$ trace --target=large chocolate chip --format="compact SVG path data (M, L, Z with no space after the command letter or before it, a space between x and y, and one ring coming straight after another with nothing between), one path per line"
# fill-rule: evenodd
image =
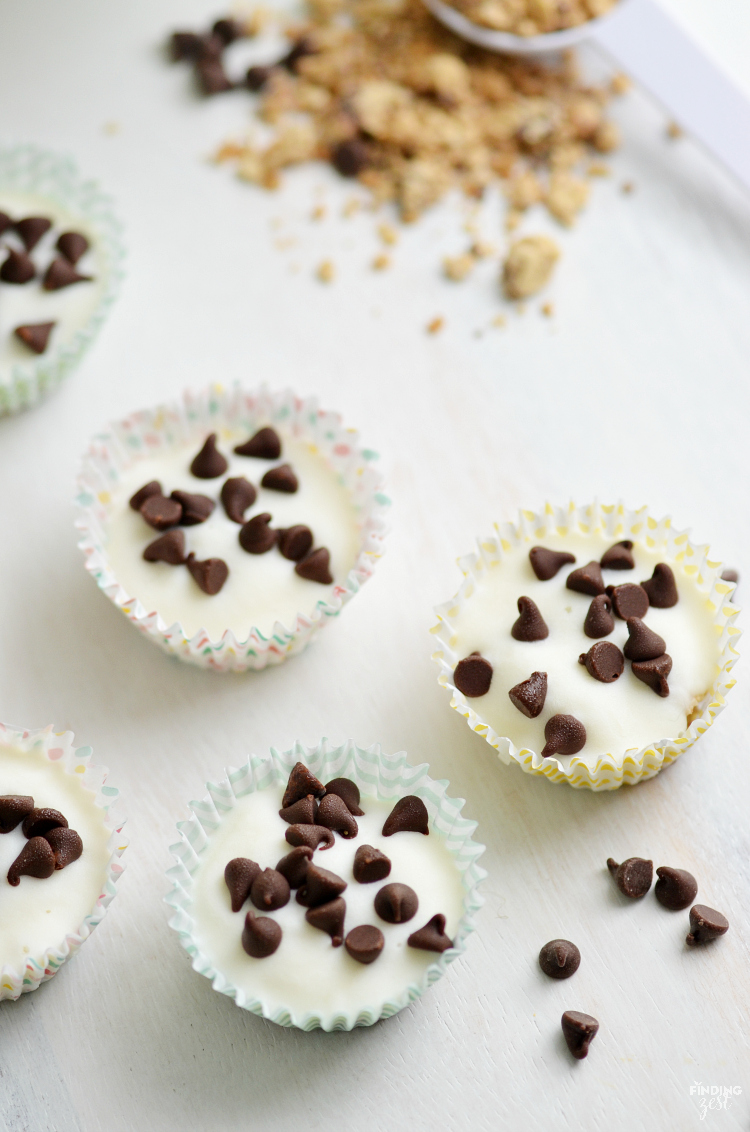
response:
M607 594L611 599L613 608L618 618L625 620L634 617L643 618L647 613L649 606L648 596L643 588L639 585L628 583L617 586L607 586Z
M627 623L629 638L624 647L624 656L631 661L639 661L652 660L663 655L666 651L666 644L663 638L654 632L640 618L628 618Z
M182 506L172 498L151 493L145 500L139 510L142 517L151 527L157 530L165 530L178 524L182 516Z
M583 748L586 742L586 730L584 725L572 715L564 714L556 714L547 721L544 731L545 743L541 753L542 757L546 758L555 754L570 755L575 754Z
M359 807L360 797L360 793L358 785L350 779L342 777L332 780L325 784L325 788L326 794L333 794L339 796L345 803L350 813L356 816L364 816L364 811Z
M351 178L356 177L368 167L371 161L370 148L362 138L355 137L338 142L331 151L331 163L342 176Z
M143 553L143 557L146 561L153 562L161 561L171 565L183 565L186 559L185 550L185 537L183 531L179 529L171 529L147 545Z
M222 486L221 495L222 504L229 519L236 523L245 524L244 513L255 501L257 497L257 490L246 478L241 476L228 478Z
M57 291L80 282L91 281L91 277L80 274L72 264L64 257L60 256L55 258L50 264L43 278L42 288L47 291Z
M270 956L277 950L282 938L282 930L277 921L265 916L256 917L253 912L248 911L243 929L241 940L243 948L249 956L260 959Z
M232 89L232 84L225 71L221 59L210 54L198 59L195 63L195 73L200 89L204 95L209 96L225 92Z
M187 32L175 31L170 38L170 52L172 60L176 62L184 60L197 58L201 52L201 43L202 37L194 32Z
M591 639L598 639L606 636L614 630L615 622L612 613L612 600L605 594L600 594L592 600L584 622L584 634Z
M5 795L0 797L0 835L10 832L18 826L34 808L34 799L30 796Z
M382 829L382 836L387 837L400 832L417 832L425 835L429 835L429 817L427 809L422 799L414 795L410 795L402 798L396 802L392 810L386 819Z
M374 908L379 917L386 922L394 924L407 922L412 919L418 910L419 902L416 892L407 885L399 883L389 883L379 890L375 897Z
M282 801L282 808L286 808L311 793L314 797L322 797L325 793L326 788L310 771L302 762L298 761L291 770L285 789Z
M566 1043L573 1057L579 1060L584 1059L588 1054L591 1042L598 1032L599 1024L595 1018L587 1014L576 1011L564 1011L561 1021L562 1030Z
M257 874L250 889L250 898L253 904L261 911L274 911L286 905L290 898L290 885L284 876L275 869L267 868Z
M32 260L26 253L19 252L14 249L9 249L8 256L0 268L0 280L13 284L24 285L34 278L36 270Z
M574 591L593 596L605 593L605 587L599 563L595 561L591 561L586 565L576 569L569 574L566 581L566 588Z
M324 827L316 825L291 825L285 832L285 839L291 846L307 846L314 850L320 847L322 852L329 849L335 844L335 837L332 831Z
M550 977L556 979L567 979L577 971L580 964L581 956L578 947L571 942L563 939L555 939L547 943L541 948L538 959L541 970Z
M20 876L29 876L44 879L52 875L55 869L55 858L53 850L48 841L42 836L32 836L8 869L7 879L9 884L14 887L20 884Z
M228 465L226 458L216 448L217 434L212 432L206 439L203 446L191 463L190 468L191 473L197 478L210 479L218 478L226 472Z
M436 914L422 927L408 937L407 945L416 949L433 951L440 953L453 947L453 942L445 933L446 917L442 914Z
M310 862L307 869L304 883L297 891L297 902L306 907L315 907L325 903L339 896L347 887L347 883L338 875Z
M585 666L590 675L601 682L609 683L617 680L624 670L624 658L620 649L612 643L599 641L586 652L579 655L579 663Z
M160 482L155 480L147 483L135 492L129 501L129 505L135 512L140 512L141 508L147 499L152 496L162 496L162 488Z
M308 866L313 856L313 849L305 845L300 845L280 859L276 866L276 870L286 878L291 888L295 889L301 886L304 882Z
M611 547L605 552L600 561L600 567L615 570L628 570L635 568L635 561L632 553L633 543L629 540L622 540Z
M191 552L186 561L187 568L203 592L211 596L215 595L220 592L229 575L229 569L224 559L213 557L199 562Z
M282 555L289 560L297 562L304 558L310 551L313 545L313 534L309 527L298 524L279 532L279 548Z
M32 809L23 820L22 831L25 837L32 838L40 836L44 837L51 829L59 827L68 827L68 821L59 810L47 807Z
M353 866L354 879L360 883L366 884L382 880L389 876L391 871L391 860L379 850L369 845L363 844L358 847L355 854Z
M469 656L460 660L455 667L453 675L455 687L464 695L470 698L482 696L488 692L491 685L493 670L492 664L478 653L474 653Z
M360 925L348 933L345 940L346 950L351 957L358 962L367 965L375 961L383 951L385 940L382 932L376 927L369 925Z
M232 18L226 17L215 20L211 30L211 35L218 37L226 47L236 40L243 37L245 33L244 28L241 22Z
M727 919L722 913L703 905L696 905L690 909L690 932L686 938L686 943L691 946L711 941L723 935L728 931L729 923Z
M517 605L520 615L511 628L511 635L518 641L530 642L548 638L549 630L536 604L528 596L523 596L518 599Z
M248 68L245 78L245 84L248 89L254 93L262 90L270 78L273 72L273 68L269 66L254 65ZM241 455L255 455L255 453L240 452ZM274 459L278 457L279 453L275 455L266 458ZM236 447L235 452L240 451Z
M327 794L321 799L318 810L317 823L337 832L345 839L356 837L358 832L358 824L343 799L336 794Z
M250 895L253 883L261 871L260 865L248 858L238 857L229 861L225 868L224 877L230 895L232 912L238 912Z
M261 486L264 488L288 494L295 493L298 489L299 484L297 477L290 464L283 464L268 470L261 479Z
M325 585L333 583L333 577L330 571L330 554L327 548L323 547L314 550L295 566L295 571L300 577Z
M667 563L658 563L655 567L651 579L640 583L647 594L651 605L657 608L670 608L678 603L679 597L673 571Z
M543 581L549 580L555 576L563 565L570 563L575 563L576 559L574 555L568 552L551 550L540 546L534 546L529 553L529 560L536 577Z
M215 502L205 495L176 490L171 493L171 498L180 504L182 508L182 515L180 519L180 526L191 526L201 524L209 518L215 508Z
M74 830L67 827L55 827L44 836L52 848L55 860L55 869L60 870L79 859L83 851L83 843L79 834Z
M646 684L658 695L662 697L667 697L670 691L667 679L672 668L672 658L665 653L653 659L639 662L635 661L631 665L632 674Z
M271 427L264 427L259 430L247 441L235 447L234 451L237 455L271 460L279 458L281 454L281 441L276 431Z
M643 897L650 889L653 879L653 862L648 860L635 857L618 864L610 857L607 861L607 866L618 888L625 896L635 899Z
M535 718L542 712L547 694L547 673L534 671L528 679L514 686L508 693L511 701L518 710L528 718Z
M56 321L41 323L20 325L14 329L15 336L36 354L42 354L46 350L52 330L56 325Z
M251 518L248 522L243 524L238 536L241 547L247 552L253 554L260 554L267 553L276 543L278 539L278 531L271 529L269 525L272 518L271 513L259 513Z
M52 226L51 221L45 217L31 216L33 217L27 217L15 222L15 229L22 241L27 251L31 251L38 244L41 239Z
M11 217L3 211L0 211L0 235L2 235L5 231L13 226L13 222Z
M61 234L57 241L56 246L60 252L74 267L89 248L89 242L87 238L79 232L73 231L68 231Z
M316 824L316 801L313 795L310 794L287 807L282 808L279 812L279 816L290 825L299 824L308 825L312 825Z
M339 947L344 941L344 924L346 912L346 902L342 897L338 897L326 903L315 907L309 908L305 914L306 921L312 926L327 933L331 938L333 947Z
M658 878L654 887L654 894L656 898L665 908L675 911L680 911L691 905L697 894L698 885L694 876L689 871L665 866L656 868Z

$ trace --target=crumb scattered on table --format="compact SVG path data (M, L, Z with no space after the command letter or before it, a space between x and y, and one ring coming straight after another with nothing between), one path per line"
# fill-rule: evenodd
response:
M428 323L426 329L427 333L433 335L439 333L443 328L445 324L445 319L441 316L437 316Z
M390 257L384 253L380 253L372 260L372 269L376 271L380 271L388 269L390 267L391 263Z
M325 283L329 283L333 281L335 277L335 267L332 261L327 259L320 263L316 271L316 275L319 281Z
M470 254L466 253L453 257L448 257L444 258L443 263L444 275L450 280L457 282L464 280L473 270L475 266L475 258Z
M560 253L557 245L549 237L538 235L526 237L517 241L511 245L503 266L503 285L506 296L511 299L523 299L538 293L548 282Z

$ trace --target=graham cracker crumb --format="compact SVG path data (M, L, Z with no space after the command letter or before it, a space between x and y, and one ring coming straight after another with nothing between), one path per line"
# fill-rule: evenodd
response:
M578 212L585 206L589 193L589 187L586 182L568 173L561 172L552 174L547 195L547 206L549 210L561 224L568 227L573 225Z
M675 121L670 121L667 127L667 136L671 139L675 140L684 137L684 132L681 126Z
M362 203L360 199L352 196L344 205L342 209L342 216L345 218L349 218L357 213L362 208Z
M632 83L629 77L625 74L621 72L614 75L610 83L610 90L613 95L620 96L626 93L631 89Z
M496 249L492 244L479 240L473 243L470 249L471 255L478 259L488 258L495 254Z
M391 263L390 257L385 253L381 253L374 258L372 262L372 269L376 271L380 271L388 269L390 267Z
M590 177L608 177L611 173L610 167L603 163L592 163L587 170L587 175Z
M335 267L332 261L327 259L321 262L316 271L316 275L319 281L326 283L331 283L335 277Z
M243 147L235 142L226 142L216 150L211 160L217 164L231 160L235 160L242 156L243 151Z
M540 310L542 315L548 318L552 318L554 315L554 306L552 302L546 302L541 306Z
M520 224L522 219L522 215L519 211L512 209L507 212L505 220L505 228L508 233L510 233L516 230Z
M554 241L544 236L529 236L517 241L511 245L503 266L503 285L506 296L510 299L524 299L539 292L548 282L560 252Z
M472 272L475 266L475 258L470 254L463 254L455 257L446 257L443 261L444 274L449 279L453 281L462 281Z
M116 121L108 121L104 123L102 128L104 133L109 136L114 136L120 133L122 127L120 123Z
M426 327L426 333L433 335L439 333L443 328L445 324L445 319L441 316L437 316L428 323Z
M319 221L325 218L327 211L325 205L318 205L312 210L311 217L311 221Z
M398 234L395 228L391 225L387 223L381 223L378 227L378 234L383 243L389 246L394 246L398 241Z
M507 325L507 321L505 315L499 314L494 316L491 322L491 326L497 328L503 328Z
M622 182L621 188L621 192L625 195L632 195L635 191L636 186L632 181Z

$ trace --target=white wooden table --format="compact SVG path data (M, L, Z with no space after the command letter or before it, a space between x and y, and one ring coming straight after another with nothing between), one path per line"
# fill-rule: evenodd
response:
M203 104L188 97L186 71L164 65L158 47L166 31L217 15L204 0L133 0L124 6L87 0L1 0L0 97L3 142L28 141L70 152L114 193L128 230L128 280L98 343L58 396L29 414L0 422L3 537L0 541L0 716L11 723L70 727L109 769L130 816L128 865L111 912L73 963L40 992L0 1007L0 1129L4 1132L142 1132L322 1129L598 1130L747 1129L749 1120L750 724L744 666L726 712L696 748L653 782L607 796L574 791L504 768L448 705L430 660L432 607L458 587L455 560L493 520L549 499L623 498L675 516L731 566L750 565L747 507L750 203L690 142L667 143L662 113L636 93L616 106L626 142L575 232L558 235L565 252L550 294L556 317L542 318L536 301L501 330L485 328L501 307L493 262L461 286L439 279L438 258L464 249L461 202L448 203L402 236L390 273L368 270L378 245L372 214L340 219L349 189L325 169L300 170L273 196L239 183L201 159L249 118L243 94ZM486 904L467 954L421 1002L384 1024L351 1034L291 1033L240 1011L196 975L167 925L164 876L175 823L221 767L273 746L323 735L406 750L465 798L487 848ZM213 379L289 384L343 413L382 454L394 502L389 550L371 583L311 650L287 665L250 678L218 677L169 660L138 636L85 575L72 529L73 474L88 437L108 420ZM729 915L731 932L711 949L685 951L686 914L667 915L652 899L624 908L604 868L609 856L643 855L696 873L702 899ZM694 0L683 6L732 65L748 54L747 19L731 5ZM553 984L535 966L540 944L559 935L578 942L584 961L572 981ZM574 1064L563 1046L558 1019L566 1007L593 1013L602 1025L588 1061ZM700 1113L696 1083L740 1087L729 1108ZM328 256L338 265L335 285L317 284L313 268ZM498 209L489 202L484 235L502 242ZM447 319L444 333L430 338L422 328L439 313ZM319 198L330 206L327 220L313 225L308 215ZM528 216L524 232L554 230L543 217Z

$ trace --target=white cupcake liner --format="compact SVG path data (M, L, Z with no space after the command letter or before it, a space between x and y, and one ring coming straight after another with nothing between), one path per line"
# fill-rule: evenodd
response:
M52 347L43 354L14 364L7 378L0 377L0 417L31 407L57 387L78 362L96 335L117 295L123 275L124 248L121 239L122 228L112 211L112 200L100 190L96 183L82 180L71 158L26 145L0 150L0 190L18 192L47 198L80 219L93 232L105 267L98 280L102 287L101 298L85 325L58 347Z
M52 763L61 762L66 772L75 776L81 785L95 794L94 804L104 811L104 825L112 831L109 843L110 856L103 885L95 904L78 928L55 946L28 958L24 969L20 971L8 965L0 967L0 999L17 999L22 994L36 990L40 984L52 978L66 961L73 956L103 918L116 893L115 885L124 869L120 859L129 841L121 834L125 819L118 812L119 790L106 783L108 770L91 762L92 751L90 747L74 748L72 732L54 733L52 725L36 730L20 730L0 723L0 744L23 750L42 751Z
M722 564L710 558L708 546L691 542L690 532L673 529L670 518L653 519L647 507L629 511L621 502L610 506L597 502L579 507L572 502L566 507L555 507L547 502L541 512L521 511L517 523L494 524L495 535L478 540L478 552L457 560L465 578L455 598L435 608L439 621L431 630L441 645L432 655L441 671L437 681L451 693L451 707L465 717L471 729L484 737L505 764L517 763L526 773L545 776L553 782L595 790L611 790L652 777L686 751L707 730L725 706L726 696L735 683L730 674L738 657L737 647L740 631L735 624L739 610L730 600L736 586L721 579ZM582 756L573 756L567 768L555 757L544 758L537 752L515 746L509 737L499 735L482 717L475 704L454 687L453 671L459 658L452 647L452 620L470 597L476 584L489 567L501 563L510 549L545 541L545 536L568 534L603 534L614 541L629 537L685 565L714 615L714 625L718 628L720 653L715 681L700 703L690 724L675 736L659 738L640 750L602 755L592 766Z
M259 670L301 652L328 621L337 616L372 574L381 555L386 528L385 516L391 501L381 492L383 478L373 464L378 454L361 446L356 430L343 428L339 414L319 410L316 398L299 399L289 390L274 394L265 388L247 391L235 384L227 389L216 385L197 393L185 392L181 401L135 413L93 440L78 478L77 504L80 511L76 526L83 536L79 544L85 556L87 569L99 587L151 641L185 661L219 671ZM282 431L315 444L325 460L349 492L357 511L360 527L360 549L353 568L327 600L318 600L310 613L298 613L291 628L276 621L268 638L254 627L243 641L228 629L215 641L202 629L189 638L179 622L168 626L158 611L147 611L135 595L128 594L117 580L108 561L105 530L109 503L122 475L139 457L205 436L205 432L228 427L251 431L270 422Z
M460 816L464 801L447 796L448 781L430 779L427 764L411 765L403 752L388 756L376 745L363 749L350 740L334 748L324 739L310 749L298 743L284 753L271 748L270 757L251 757L243 767L226 769L226 777L216 784L207 783L208 795L201 801L190 802L191 818L177 824L181 839L169 848L178 863L167 871L173 886L164 900L175 911L169 922L191 958L194 970L211 980L214 989L228 996L244 1009L284 1026L303 1029L348 1030L387 1019L417 999L444 974L449 964L465 951L467 938L474 929L474 915L484 902L476 889L487 874L476 862L486 848L472 839L478 823ZM376 1003L356 1014L307 1012L299 1017L291 1006L272 1010L259 998L249 998L214 968L193 939L193 878L212 836L240 797L273 786L284 787L293 766L300 760L323 782L343 775L358 783L364 800L369 796L387 802L411 794L419 795L428 809L431 833L442 840L454 859L465 890L462 915L452 946L427 967L421 981L408 986L398 998Z

